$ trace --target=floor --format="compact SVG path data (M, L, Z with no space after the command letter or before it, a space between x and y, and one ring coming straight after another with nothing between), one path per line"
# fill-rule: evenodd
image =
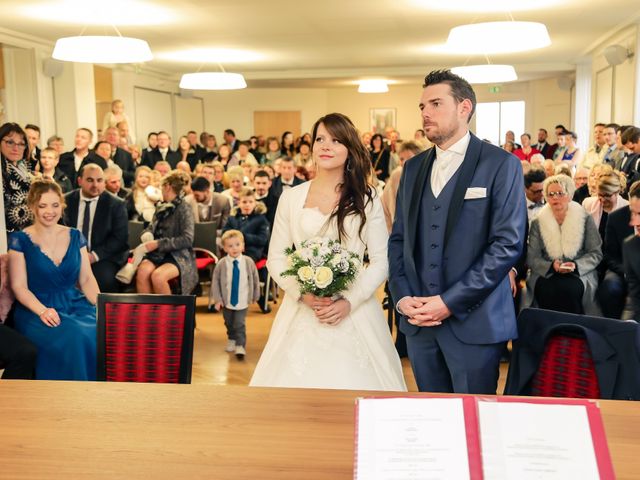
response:
M247 355L243 361L238 361L234 355L224 351L227 340L222 313L208 313L207 308L207 297L198 297L197 302L195 345L192 378L192 383L204 383L220 385L247 385L253 373L256 364L267 340L278 305L272 305L273 311L269 314L262 314L256 304L250 307L247 317ZM408 359L402 359L403 369L405 378L409 391L417 391L417 389ZM498 391L503 392L508 364L502 363Z

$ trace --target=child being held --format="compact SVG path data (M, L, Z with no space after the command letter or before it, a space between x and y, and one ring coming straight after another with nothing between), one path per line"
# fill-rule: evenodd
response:
M222 236L221 242L224 251L228 254L217 263L212 276L209 304L215 304L216 308L222 310L228 337L228 341L225 350L234 353L239 360L243 360L246 353L246 330L245 325L248 306L259 299L260 291L258 272L254 262L250 257L242 254L245 248L243 233L237 230L227 230Z

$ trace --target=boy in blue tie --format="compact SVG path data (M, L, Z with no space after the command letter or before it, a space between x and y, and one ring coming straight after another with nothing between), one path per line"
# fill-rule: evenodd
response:
M225 351L234 353L239 360L243 360L246 353L246 330L245 325L246 315L249 304L257 301L260 294L258 272L254 262L251 258L242 254L245 247L243 234L238 230L228 230L222 236L221 240L222 246L227 255L218 262L213 273L209 297L209 304L214 304L218 310L222 310L228 337L228 341Z

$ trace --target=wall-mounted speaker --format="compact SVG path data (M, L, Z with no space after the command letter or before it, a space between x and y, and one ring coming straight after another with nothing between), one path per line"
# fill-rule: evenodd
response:
M565 91L570 91L574 84L574 82L572 78L566 76L562 76L557 79L557 84L559 89Z
M614 66L621 64L625 61L633 56L632 52L626 48L620 45L611 45L606 48L603 53L609 65Z
M51 58L47 58L43 60L42 65L43 72L45 76L52 78L59 77L57 76L61 75L64 69L64 62Z

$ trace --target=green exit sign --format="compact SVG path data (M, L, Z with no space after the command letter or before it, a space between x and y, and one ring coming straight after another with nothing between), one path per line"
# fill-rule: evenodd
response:
M495 94L500 92L500 87L498 86L493 86L489 87L489 93L493 93Z

